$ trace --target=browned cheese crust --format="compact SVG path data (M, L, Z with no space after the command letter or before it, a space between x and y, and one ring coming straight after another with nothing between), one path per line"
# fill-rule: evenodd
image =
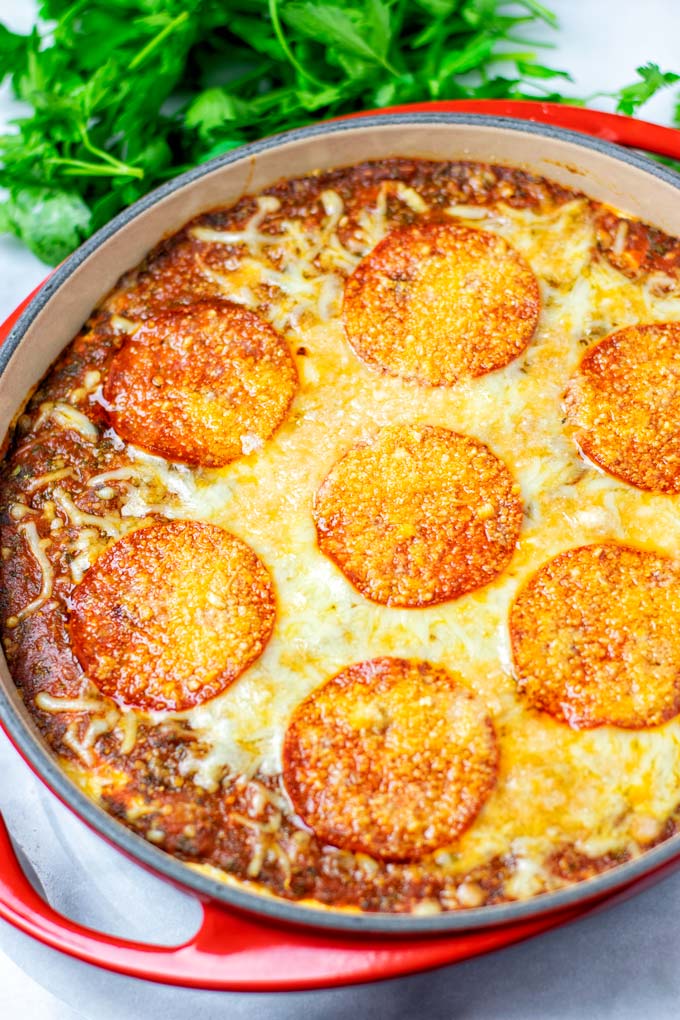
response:
M675 285L680 267L680 240L672 237L660 230L638 220L621 216L607 206L594 203L597 245L600 252L616 269L633 279L647 279L653 288L662 294Z
M680 564L669 557L610 543L567 550L543 566L523 589L512 607L510 622L513 656L520 691L534 706L579 729L609 724L634 729L658 725L680 713Z
M354 236L364 210L383 202L389 229L410 225L420 218L419 213L398 198L404 184L416 190L435 215L443 216L449 204L489 206L502 202L514 209L548 209L571 200L575 194L552 182L512 168L464 162L429 162L425 160L388 159L288 182L273 187L265 194L280 204L268 214L261 231L272 235L281 230L282 223L295 217L301 229L317 227L323 211L318 198L330 188L342 199L345 215L338 225L338 237L351 250L356 247ZM235 257L245 253L242 242L212 244L201 232L205 230L238 231L259 210L255 198L247 196L230 209L218 209L198 217L172 237L159 245L135 271L124 276L105 304L107 311L136 318L149 318L159 309L194 303L200 298L222 297L220 278ZM261 311L266 309L269 295L264 287L259 293ZM324 266L324 253L319 253L318 264Z
M297 812L324 842L390 860L416 859L453 842L475 818L495 783L498 755L493 725L481 701L447 671L424 662L385 658L357 663L342 671L310 695L296 710L286 734L284 749L284 781Z
M528 344L536 328L540 307L538 284L527 262L501 238L491 233L451 223L425 223L393 231L363 259L346 284L343 316L348 339L357 353L369 365L405 379L433 386L452 385L462 378L477 377L504 366L518 356Z

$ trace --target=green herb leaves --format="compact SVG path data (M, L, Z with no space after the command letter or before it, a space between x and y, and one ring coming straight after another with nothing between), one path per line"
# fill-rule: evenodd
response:
M0 80L9 77L14 93L31 108L0 140L0 184L9 195L0 207L0 229L14 233L45 261L56 263L119 210L178 172L247 141L315 120L373 107L444 98L536 98L560 100L555 85L569 73L537 63L527 31L540 20L556 27L554 14L534 0L229 0L42 0L39 23L28 37L17 35L0 25ZM621 91L619 109L632 113L656 91L679 79L651 64L639 69L641 80Z
M84 240L91 231L91 211L78 193L29 186L13 189L0 208L0 231L14 234L25 241L37 256L48 264L56 264L62 260Z
M672 72L663 73L655 63L650 63L637 68L637 73L640 77L640 81L625 87L621 89L617 96L618 100L617 108L618 112L630 115L634 115L643 103L647 102L657 91L680 81L680 75Z

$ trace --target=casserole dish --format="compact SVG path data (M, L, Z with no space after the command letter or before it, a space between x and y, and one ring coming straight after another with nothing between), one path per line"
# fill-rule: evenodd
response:
M122 268L136 264L151 244L203 209L231 203L245 192L258 191L281 177L292 177L365 159L379 159L394 155L475 160L518 166L623 209L676 235L680 232L680 216L675 207L677 188L675 176L634 156L620 156L595 143L580 143L567 133L523 128L514 122L408 114L396 120L320 126L254 146L244 153L202 168L149 197L102 232L62 266L18 322L7 342L3 362L3 430L18 410L14 395L29 391L99 298L113 286ZM4 718L8 731L29 761L47 778L49 784L98 830L135 857L175 881L237 909L253 911L279 922L300 923L366 936L375 934L407 936L478 930L479 935L400 944L398 949L383 948L382 976L459 957L467 951L479 951L548 926L672 862L679 851L673 838L637 860L577 886L530 901L431 917L342 914L316 911L275 901L216 883L183 867L112 823L71 787L46 754L24 714L10 681L5 675L3 691ZM347 959L348 945L319 936L285 935L297 953L310 946ZM323 981L317 966L315 977L293 976L293 968L287 965L277 980L288 987ZM354 944L354 959L367 961L380 943L373 940ZM353 971L324 980L357 979L366 974L365 963ZM190 976L177 970L165 980L188 980ZM266 943L272 933L254 926ZM254 930L251 922L243 921L242 933ZM240 987L248 987L242 971Z

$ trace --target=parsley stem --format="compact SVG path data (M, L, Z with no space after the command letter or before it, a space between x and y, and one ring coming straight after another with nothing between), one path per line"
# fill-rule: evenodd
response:
M93 155L116 169L117 173L128 176L143 177L143 172L124 163L105 151L100 149L91 142L85 128L81 125L80 130L82 143L85 149Z
M62 157L53 157L44 162L49 165L64 167L64 173L70 176L125 176L140 179L144 178L144 170L120 164L120 166L110 166Z
M64 30L75 17L87 4L89 0L76 0L76 2L72 4L69 10L67 10L60 20L58 26L62 34Z
M530 51L504 51L499 49L496 52L495 56L497 60L521 61L529 64L533 62L535 55Z
M186 22L189 17L189 12L185 10L165 26L130 62L129 69L133 70L140 66L147 57L159 46L162 41L180 25Z
M505 40L509 42L515 42L523 45L527 45L535 49L537 48L546 49L556 49L556 44L546 41L535 40L520 36L516 36L508 32L504 37Z
M306 71L298 61L291 50L283 32L278 13L277 0L268 0L268 7L271 21L277 38L287 59L294 68L301 76L319 87L324 88L324 83Z
M558 20L555 14L536 0L517 0L515 1L535 16L554 28L558 27Z

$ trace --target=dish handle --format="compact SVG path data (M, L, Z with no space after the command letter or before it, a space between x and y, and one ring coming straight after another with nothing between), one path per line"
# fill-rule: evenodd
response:
M240 991L287 991L349 984L396 976L458 962L519 941L572 919L579 909L500 928L451 935L401 939L341 935L277 925L269 920L258 921L208 901L202 902L203 916L197 932L183 944L171 947L150 945L103 934L60 915L38 895L22 870L4 822L0 814L0 917L28 935L74 958L125 975L163 983L201 988Z

